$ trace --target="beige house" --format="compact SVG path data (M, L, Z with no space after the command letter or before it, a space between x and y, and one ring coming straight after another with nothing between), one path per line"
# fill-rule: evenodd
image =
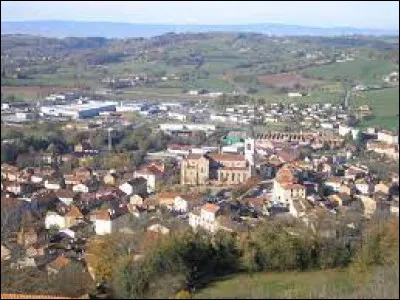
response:
M389 195L390 193L390 189L391 185L389 183L381 182L375 186L375 192L380 192L386 195Z
M143 198L139 195L135 194L130 197L130 204L132 205L139 206L143 205Z
M111 185L116 185L117 183L118 177L116 173L110 173L106 174L103 178L103 182L106 184Z
M362 195L358 195L357 197L362 203L364 207L364 216L368 218L370 218L375 211L377 207L377 203L376 203L375 199L372 198L367 196Z
M71 205L70 210L66 213L65 217L64 215L66 227L70 227L75 225L81 221L82 221L84 216L83 215L79 209L74 205Z

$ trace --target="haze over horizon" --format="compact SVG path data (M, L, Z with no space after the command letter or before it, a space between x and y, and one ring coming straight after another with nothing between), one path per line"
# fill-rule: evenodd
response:
M1 16L2 22L20 21L74 21L149 24L182 25L239 25L263 23L269 23L319 27L323 28L342 27L369 28L391 30L398 30L399 10L399 1L350 1L340 2L336 1L320 2L305 1L299 2L284 1L280 2L271 2L239 1L235 2L199 1L187 2L169 1L165 2L159 1L149 2L143 1L135 2L113 1L98 2L84 1L78 3L73 1L55 2L31 1L1 1Z

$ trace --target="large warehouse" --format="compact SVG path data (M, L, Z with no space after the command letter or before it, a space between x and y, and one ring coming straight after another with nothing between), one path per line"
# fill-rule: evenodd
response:
M92 118L93 117L98 116L100 112L111 111L115 111L117 103L115 102L105 102L91 101L91 102L83 104L60 105L48 106L41 106L41 112L45 115L57 116L64 117L70 117L76 119Z

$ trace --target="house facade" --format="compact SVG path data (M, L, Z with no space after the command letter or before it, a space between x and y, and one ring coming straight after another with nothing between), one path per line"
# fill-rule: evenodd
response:
M291 207L294 199L306 199L306 188L303 184L299 184L293 169L289 164L285 164L278 172L273 182L273 189L272 198L273 202L281 203L287 206L287 207Z

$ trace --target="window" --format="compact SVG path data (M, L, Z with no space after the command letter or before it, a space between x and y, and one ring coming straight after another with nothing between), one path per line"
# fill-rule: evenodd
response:
M231 177L232 179L230 180L234 181L235 179L235 173L232 173Z
M250 143L248 143L247 146L247 150L250 150L248 151L253 150L250 148L252 148Z

